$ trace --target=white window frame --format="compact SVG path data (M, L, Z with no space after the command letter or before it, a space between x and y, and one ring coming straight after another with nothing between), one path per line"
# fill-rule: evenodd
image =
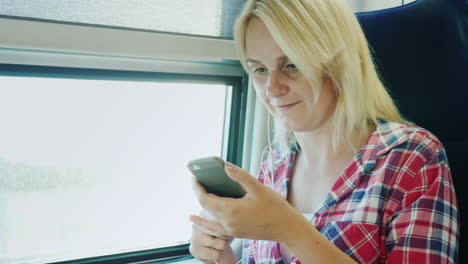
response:
M242 69L238 60L234 40L165 33L146 30L138 30L101 26L95 26L16 18L0 16L0 63L42 66L48 66L139 71L167 73L195 74L229 76L242 76Z

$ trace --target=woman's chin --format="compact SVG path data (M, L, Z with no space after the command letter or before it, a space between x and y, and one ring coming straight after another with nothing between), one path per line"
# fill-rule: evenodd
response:
M302 123L298 122L292 122L288 121L290 122L282 122L282 127L288 130L295 132L305 132L309 130L311 128L308 128L307 124Z

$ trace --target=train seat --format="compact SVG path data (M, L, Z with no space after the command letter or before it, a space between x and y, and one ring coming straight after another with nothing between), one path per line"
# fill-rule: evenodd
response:
M459 263L468 263L468 241L465 236L468 235L468 52L468 0L419 0L412 3L394 8L376 11L356 13L374 54L374 58L385 85L395 100L400 110L405 117L435 134L445 145L457 194L458 204L460 212L461 228L459 250Z

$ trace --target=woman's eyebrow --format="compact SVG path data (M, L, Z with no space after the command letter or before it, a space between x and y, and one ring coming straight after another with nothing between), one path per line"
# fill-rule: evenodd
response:
M277 61L282 62L287 61L289 58L285 55L286 56L282 56L277 59Z
M251 59L247 58L246 61L248 63L252 64L256 63L260 63L261 62L253 59Z
M283 62L289 59L286 55L284 56L282 56L276 59L276 61L281 62ZM246 60L247 63L257 63L261 64L261 62L257 60L248 58Z

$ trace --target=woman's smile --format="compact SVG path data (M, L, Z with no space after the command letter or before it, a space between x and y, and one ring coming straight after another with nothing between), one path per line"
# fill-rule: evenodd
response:
M294 107L302 101L298 101L290 104L280 104L275 106L275 108L276 108L281 111L286 111Z

